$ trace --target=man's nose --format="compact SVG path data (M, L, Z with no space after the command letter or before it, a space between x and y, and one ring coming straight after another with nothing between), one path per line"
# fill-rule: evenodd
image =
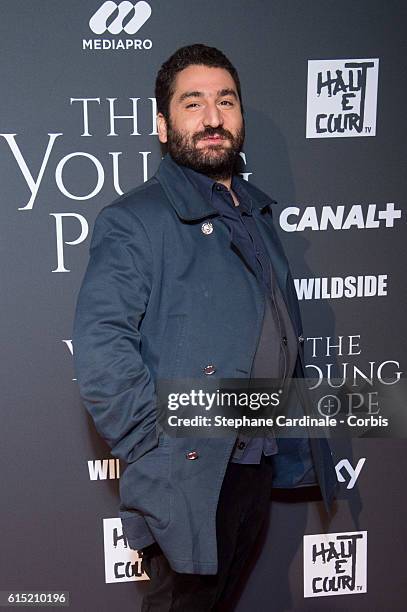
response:
M208 102L205 108L205 112L203 118L203 123L205 127L210 126L215 128L223 125L223 116L221 111L215 102Z

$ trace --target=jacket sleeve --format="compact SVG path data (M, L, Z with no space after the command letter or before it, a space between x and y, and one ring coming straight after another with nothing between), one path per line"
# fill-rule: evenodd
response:
M111 454L129 463L155 445L156 402L154 381L140 354L141 336L139 326L148 304L152 280L152 250L144 228L136 216L125 207L109 206L101 211L96 219L90 247L90 258L77 301L73 335L74 364L80 392L84 404L93 419L97 430L111 448Z

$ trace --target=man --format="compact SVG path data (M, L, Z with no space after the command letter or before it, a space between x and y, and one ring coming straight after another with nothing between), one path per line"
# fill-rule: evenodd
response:
M101 211L96 221L90 251L90 260L79 296L74 331L74 348L77 376L82 397L99 431L111 448L112 455L129 463L120 480L120 516L129 546L143 552L143 567L151 578L150 589L143 601L143 610L207 611L215 609L232 594L268 512L271 486L290 487L319 484L327 510L332 502L337 478L326 440L277 440L273 436L209 438L173 437L157 432L157 380L187 378L207 380L214 375L223 379L304 377L303 336L296 294L286 259L272 221L272 199L234 174L245 135L240 81L235 68L219 50L198 44L179 49L159 70L156 85L158 140L169 149L154 177Z

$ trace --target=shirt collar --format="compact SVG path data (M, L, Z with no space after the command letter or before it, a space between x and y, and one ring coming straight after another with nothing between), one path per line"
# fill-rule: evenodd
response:
M223 190L227 191L227 188L222 184L205 175L185 166L179 166L187 177L196 188L207 203L208 202L212 202L214 191L220 186ZM252 209L252 201L249 195L241 184L244 180L236 175L232 176L231 188L237 196L239 200L239 210L251 215Z
M153 179L158 181L165 193L170 203L173 207L180 218L186 221L194 221L220 214L208 199L204 198L183 171L181 166L176 163L171 157L168 152L162 160ZM259 189L250 183L237 176L236 179L239 183L239 187L244 190L248 197L247 201L251 203L253 213L262 212L267 208L270 208L275 201Z

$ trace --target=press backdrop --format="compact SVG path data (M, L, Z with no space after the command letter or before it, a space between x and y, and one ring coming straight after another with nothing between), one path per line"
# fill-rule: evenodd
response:
M105 2L98 0L16 0L2 3L0 95L2 326L1 488L0 523L0 590L69 591L72 611L138 611L146 583L137 553L128 549L118 517L118 481L122 467L96 433L80 401L73 371L71 334L75 302L87 262L91 232L96 214L117 196L151 177L161 160L155 125L154 79L160 65L178 47L198 41L221 48L241 73L248 134L244 148L244 177L269 193L277 201L273 214L295 276L304 322L307 363L323 375L355 367L368 374L397 378L406 367L405 280L406 7L403 1L356 0L352 1L240 0ZM335 458L341 493L334 518L327 522L319 500L300 500L281 494L272 501L264 546L247 581L242 583L238 612L253 610L405 610L405 496L406 442L401 438L335 442Z

